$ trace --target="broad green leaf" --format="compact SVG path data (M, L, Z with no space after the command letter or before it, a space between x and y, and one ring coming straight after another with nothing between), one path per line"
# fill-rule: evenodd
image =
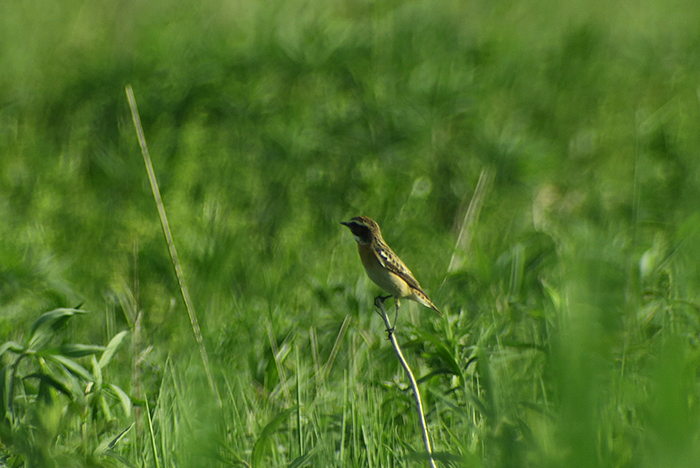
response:
M38 329L52 326L65 319L77 314L84 314L88 312L79 309L59 308L42 314L32 325L30 330L30 334L34 334Z
M123 409L126 416L130 416L131 414L132 405L130 397L119 387L113 384L109 384L109 389L115 393L121 404Z
M56 379L52 376L44 373L32 373L32 374L25 376L24 379L36 378L45 385L49 385L67 396L72 399L72 395L68 388L61 382Z
M95 380L94 376L82 366L73 360L61 355L46 356L46 360L53 361L62 365L72 373L87 382L91 382Z
M40 349L52 336L54 330L71 317L78 314L86 314L86 311L75 309L60 308L43 314L32 325L30 332L30 338L28 342L27 348L35 350Z
M101 352L105 349L103 346L79 344L64 344L57 348L46 349L36 353L43 357L51 355L61 355L70 358L77 358L96 354Z
M24 352L25 350L26 349L17 343L12 341L8 341L0 346L0 357L3 357L2 356L5 352L10 351L16 354L20 354Z
M109 406L109 404L105 397L105 392L100 392L97 396L99 406L105 418L108 422L115 419Z
M94 381L98 387L101 387L103 382L101 369L94 355L91 356L91 361L93 372L95 379Z
M121 344L128 333L128 331L122 331L114 336L110 341L99 360L99 365L101 369L104 369L109 363L118 349Z

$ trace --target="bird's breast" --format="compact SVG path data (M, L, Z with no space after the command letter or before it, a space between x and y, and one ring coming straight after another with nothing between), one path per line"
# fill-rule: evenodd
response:
M358 251L363 265L365 269L368 269L377 267L381 268L382 267L373 250L370 244L365 244L365 245L358 243Z
M370 245L362 245L358 244L358 249L362 263L369 278L382 289L393 296L401 298L410 296L412 293L411 289L405 281L395 274L383 267L377 258L375 253Z

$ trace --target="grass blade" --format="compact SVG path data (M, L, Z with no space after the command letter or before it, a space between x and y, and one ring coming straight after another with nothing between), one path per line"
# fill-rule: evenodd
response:
M153 194L160 218L161 224L180 288L181 293L187 310L191 325L199 350L208 382L219 407L223 406L221 398L213 378L209 363L208 357L195 311L186 284L170 228L154 170L148 150L132 87L129 85L125 88L135 128L141 149Z
M291 407L275 415L269 423L264 427L254 445L251 460L251 466L254 468L258 468L262 466L262 462L263 456L270 442L271 437L279 426L285 421L296 408L295 407Z

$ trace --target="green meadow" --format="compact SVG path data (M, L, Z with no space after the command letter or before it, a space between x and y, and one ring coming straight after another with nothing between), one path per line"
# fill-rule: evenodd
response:
M371 216L445 316L404 300L395 333L420 384L437 467L696 468L700 452L700 2L686 0L583 1L335 0L60 1L6 0L0 8L0 468L117 467L428 467L410 386L372 303L380 291L364 274L351 233L339 223L357 215ZM125 95L127 84L133 88L163 200L209 360L205 368L169 254Z

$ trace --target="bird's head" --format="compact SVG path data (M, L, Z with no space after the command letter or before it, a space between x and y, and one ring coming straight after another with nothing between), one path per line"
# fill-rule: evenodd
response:
M355 239L359 244L364 245L370 244L375 237L381 239L381 232L377 223L369 217L363 216L357 216L359 217L354 217L347 222L340 222L350 229Z

